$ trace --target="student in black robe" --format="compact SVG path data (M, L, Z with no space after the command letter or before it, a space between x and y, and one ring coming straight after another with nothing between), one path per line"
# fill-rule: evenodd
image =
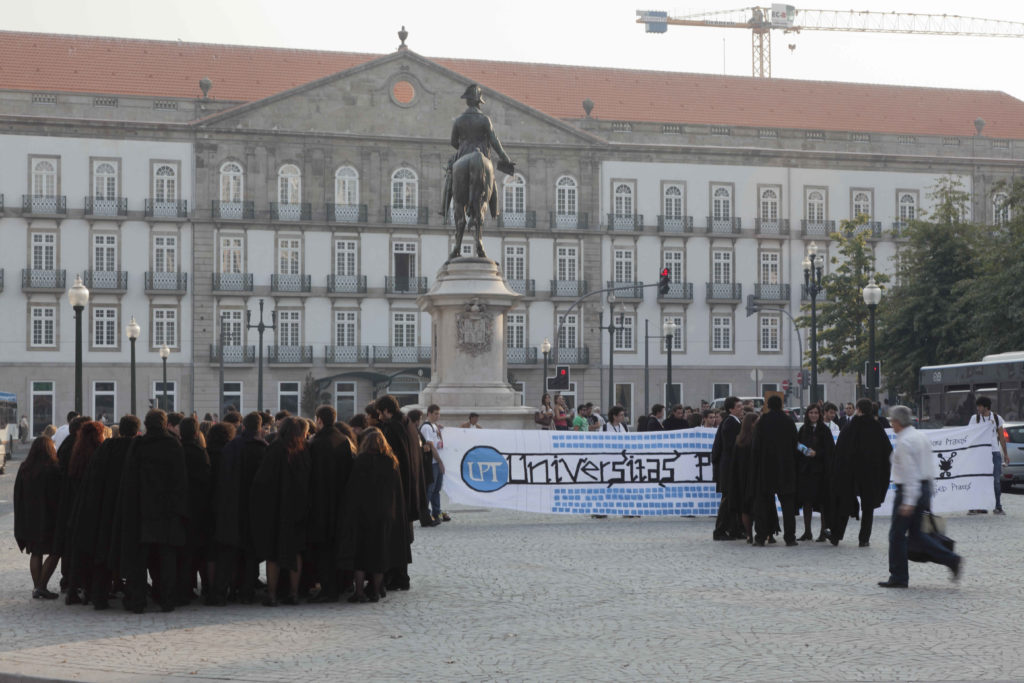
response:
M384 593L383 579L386 570L409 562L408 524L400 472L400 464L385 438L377 428L367 428L360 436L359 448L347 486L345 499L346 511L339 550L339 561L342 567L354 570L355 580L355 592L348 602L377 602ZM367 575L371 578L370 590L366 591L364 586Z
M306 441L306 422L300 418L286 417L280 422L276 437L267 449L252 483L250 498L250 513L252 540L257 556L266 559L268 598L262 603L266 606L276 606L280 570L289 571L289 594L281 601L287 605L297 605L300 575L302 567L301 553L306 549L306 528L308 521L310 498L310 461Z
M798 453L796 457L797 465L797 504L802 507L805 531L799 540L813 540L812 527L813 510L818 510L821 514L821 527L818 542L825 541L829 522L828 503L829 498L827 472L831 471L833 454L835 444L831 430L821 418L821 409L816 405L809 405L805 411L805 420L798 433L798 441L809 449L808 454Z
M713 535L713 541L730 540L742 537L740 522L734 512L734 506L730 501L730 487L732 480L732 465L734 444L741 428L742 404L737 396L730 396L725 399L726 419L719 425L713 444L711 455L713 478L716 483L716 489L721 495L719 508Z
M739 432L734 444L732 456L730 494L730 501L732 512L740 516L748 544L753 543L754 488L752 484L754 480L752 462L752 444L754 428L759 416L757 413L747 413L743 417Z
M116 507L125 458L133 440L141 429L139 419L132 415L126 415L120 420L117 438L105 439L89 461L83 481L82 490L73 520L72 533L76 550L90 557L92 561L92 581L90 596L95 609L100 610L107 609L113 578L121 578L117 565L110 562Z
M874 419L871 399L863 398L858 401L855 415L841 433L836 443L832 481L833 518L830 522L830 539L834 546L843 538L849 518L858 514L858 496L861 521L859 536L859 547L868 547L873 523L873 513L883 502L889 487L891 470L889 457L892 450L891 442L882 425Z
M178 604L188 604L195 596L194 590L197 574L204 577L202 583L203 590L209 592L209 581L205 566L207 551L210 541L209 534L211 511L211 466L205 445L205 439L199 429L199 422L194 417L187 417L179 423L179 433L184 454L188 484L188 520L186 526L185 543L179 555L178 578Z
M680 404L675 404L671 409L668 415L663 422L663 427L665 431L688 429L690 426L688 419L684 415L684 407Z
M145 610L147 595L146 571L151 562L157 571L153 572L162 612L174 611L176 603L176 573L178 552L185 543L185 524L188 513L188 483L183 449L177 437L168 430L166 413L161 410L150 410L144 418L145 435L134 440L126 458L120 492L121 568L127 578L125 608L140 614Z
M418 475L422 467L422 463L415 463L415 468L410 460L409 431L396 399L392 396L387 395L377 399L374 405L379 414L379 429L391 448L399 464L404 499L404 509L408 526L406 536L410 545L413 541L413 523L419 514L419 495L415 487L422 484ZM387 588L397 590L410 590L410 580L407 566L411 561L411 547L404 562L400 560L389 570Z
M307 528L309 550L315 564L316 577L320 585L320 591L310 602L337 602L341 592L341 579L337 559L337 551L344 507L344 496L352 465L354 447L351 438L339 430L336 425L337 414L334 406L322 405L316 409L316 431L309 444L311 506Z
M207 452L210 462L210 513L207 521L208 525L207 534L207 572L208 588L204 586L206 596L205 603L210 606L217 602L214 594L213 587L216 583L217 552L215 516L215 502L217 498L218 482L224 448L237 436L234 424L226 422L213 423L209 428L206 439L207 445Z
M55 532L60 489L60 476L56 452L53 442L48 436L40 436L33 441L28 454L18 470L13 492L14 516L14 536L20 550L30 554L30 571L33 583L33 599L56 599L59 594L48 591L47 586L49 580L55 570L60 557L55 548Z
M243 418L243 430L224 448L218 473L214 504L215 526L215 541L218 547L216 576L212 604L224 605L229 585L237 592L238 601L246 604L253 603L260 562L251 540L249 499L253 479L262 461L267 445L261 434L262 418L258 412L251 412Z
M60 556L61 589L62 593L66 588L70 567L68 563L70 555L66 547L68 535L67 530L72 510L66 499L68 494L67 488L68 484L67 480L68 470L75 441L79 430L84 423L91 421L91 417L85 416L77 416L71 418L68 424L68 434L61 442L57 449L58 468L60 474L59 499L55 532L56 553Z
M780 396L772 395L766 402L766 409L755 425L752 453L757 471L755 483L755 544L763 545L772 528L777 526L774 501L777 495L782 508L783 518L783 534L787 546L798 545L795 534L796 457L798 443L796 425L784 412Z
M81 516L81 505L90 506L90 501L83 500L85 475L90 462L104 440L106 427L99 421L89 421L81 424L76 436L61 497L61 505L67 520L60 547L67 556L67 586L65 605L89 604L92 585L92 570L94 561L90 539L81 538L73 533L76 520ZM58 540L62 535L58 528Z

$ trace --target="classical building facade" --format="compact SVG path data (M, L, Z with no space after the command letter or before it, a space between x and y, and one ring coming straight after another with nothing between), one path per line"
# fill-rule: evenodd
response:
M753 394L794 380L809 340L791 324L805 300L801 262L810 243L830 256L829 236L842 221L866 213L868 236L881 270L891 270L904 223L930 208L929 190L942 175L958 176L973 196L973 218L993 224L1005 218L992 189L1021 170L1024 103L997 93L782 81L773 88L752 79L425 58L405 48L379 56L0 32L0 55L44 64L42 71L0 77L0 173L4 332L0 390L16 393L37 430L73 405L74 317L65 293L79 273L92 294L84 317L85 410L113 417L129 410L129 345L124 328L133 315L143 330L137 343L139 411L165 392L159 347L168 346L166 406L200 413L257 408L259 357L263 358L263 408L299 410L326 399L346 415L385 390L413 402L431 370L431 319L416 305L452 246L451 228L438 210L451 121L464 107L458 96L470 81L484 86L487 112L517 168L514 176L499 175L501 216L486 226L485 247L521 300L506 319L508 375L529 404L542 392L543 340L552 341L549 364L571 367L570 399L607 403L609 362L614 364L614 396L634 417L667 394L663 321L679 325L672 342L673 395L688 404L730 393ZM856 377L819 377L828 399L853 399ZM671 286L663 297L654 288L661 267L670 268ZM746 296L771 309L746 317ZM815 96L825 98L815 113L806 110ZM260 306L267 329L260 344Z

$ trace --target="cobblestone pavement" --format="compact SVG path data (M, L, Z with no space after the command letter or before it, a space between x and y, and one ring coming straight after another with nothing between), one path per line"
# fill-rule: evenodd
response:
M417 529L411 592L391 594L379 604L347 605L189 607L170 613L130 614L31 600L27 556L19 555L12 536L13 516L0 516L0 675L86 680L464 680L883 681L1022 680L1018 644L1024 593L1020 583L1021 540L1024 529L1024 496L1008 496L1006 517L956 515L950 518L950 532L967 558L964 580L951 584L945 567L912 564L910 590L881 590L875 582L886 578L886 520L878 520L871 548L802 542L798 548L711 541L711 519L591 519L452 508L453 521L435 529Z

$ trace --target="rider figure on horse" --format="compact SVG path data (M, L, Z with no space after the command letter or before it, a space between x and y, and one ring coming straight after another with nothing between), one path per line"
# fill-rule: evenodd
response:
M452 170L455 161L469 153L478 151L488 158L490 149L494 150L499 159L497 169L509 175L514 174L514 166L503 148L494 131L490 118L481 112L480 105L485 102L480 87L475 84L470 84L460 98L467 100L468 109L454 120L451 135L451 145L458 150L449 160L447 165L443 199L440 215L447 216L449 204L452 200L453 187ZM497 191L492 183L489 207L491 216L495 218L498 214Z

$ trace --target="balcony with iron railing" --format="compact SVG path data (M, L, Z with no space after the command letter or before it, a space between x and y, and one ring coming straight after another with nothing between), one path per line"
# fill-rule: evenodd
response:
M270 202L270 219L274 221L293 222L308 221L312 219L312 208L310 203L306 202L290 203Z
M394 294L417 295L426 293L428 288L428 277L392 276L385 276L385 290L386 294Z
M894 221L892 224L892 236L897 239L901 238L905 238L908 236L907 231L909 227L909 221Z
M506 360L508 365L529 365L536 364L537 360L537 347L506 347Z
M22 211L25 214L38 215L67 215L66 196L44 196L22 195Z
M706 299L708 302L723 303L738 303L742 298L742 283L707 283L707 295Z
M535 281L532 279L506 279L506 283L509 289L526 297L531 297L535 296Z
M760 302L771 303L788 303L790 299L790 284L771 284L755 283L754 288L754 299Z
M771 219L757 218L755 221L755 233L760 236L788 236L790 233L790 224L789 219Z
M353 294L365 294L367 290L366 275L326 275L326 289L327 293L340 295Z
M578 347L568 347L564 348L560 347L555 350L549 362L556 364L583 365L589 364L589 347L584 346Z
M271 274L271 292L276 293L307 293L311 292L311 275L307 274Z
M121 198L109 199L87 196L84 200L84 214L88 217L126 217L128 213L128 202L126 198Z
M146 292L151 294L170 293L183 293L187 291L187 273L179 272L147 271L144 278L144 287Z
M848 227L845 231L846 236L849 237L856 235L864 234L870 239L876 239L881 238L882 234L881 221L869 221L864 223Z
M527 228L531 229L536 228L536 211L525 211L523 212L503 212L498 217L498 227L505 228Z
M267 347L268 355L268 363L273 364L312 364L313 358L313 347L310 345L272 345Z
M663 295L659 295L659 299L664 301L683 302L692 302L693 298L693 283L689 282L670 282L668 292Z
M836 224L834 220L813 220L801 219L801 235L807 237L827 237L836 231Z
M557 280L551 280L550 289L550 295L554 298L577 298L587 293L588 289L588 284L586 280Z
M212 215L214 219L227 220L251 220L255 218L254 202L251 200L228 202L230 201L213 200L212 205Z
M66 287L66 269L23 269L22 290L26 292L40 292L63 293Z
M638 232L642 232L644 226L643 215L639 214L618 215L610 212L607 216L607 227L609 231Z
M210 360L214 363L220 363L222 355L224 364L251 364L255 362L256 356L256 350L254 345L224 345L223 347L217 344L210 344Z
M551 229L588 229L588 214L583 212L565 214L549 211L550 225Z
M422 363L427 363L431 362L431 346L373 346L373 363L380 363L411 364Z
M717 218L710 216L707 219L707 225L706 232L709 234L740 234L742 227L742 222L739 217L723 218Z
M642 300L644 297L644 283L639 281L607 281L606 286L607 289L615 288L610 294L614 294L617 299L622 300Z
M366 204L348 204L326 203L325 208L325 214L327 222L348 223L366 223L368 219L368 210Z
M385 206L385 211L384 222L388 224L415 225L427 225L429 221L429 210L427 206L422 206L407 208L397 208L390 206Z
M214 273L212 276L212 287L214 292L238 292L253 291L253 273Z
M369 346L364 346L325 345L325 364L360 364L364 365L369 363Z
M125 271L98 271L88 270L83 272L82 276L84 285L90 290L95 292L116 293L122 293L127 290L128 282L128 273Z
M187 200L160 200L146 199L144 207L144 216L150 218L161 218L186 219L188 215Z
M687 216L670 217L662 215L658 215L658 232L669 234L689 234L693 232L693 216Z

